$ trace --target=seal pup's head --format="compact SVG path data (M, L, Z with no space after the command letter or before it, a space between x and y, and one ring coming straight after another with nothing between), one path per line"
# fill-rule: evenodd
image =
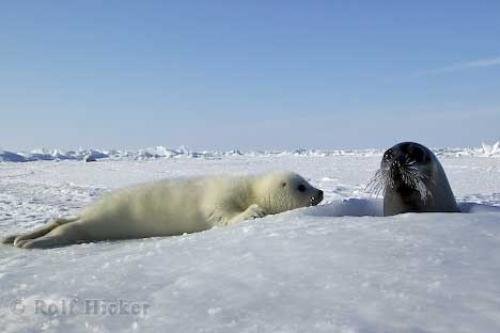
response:
M314 206L320 203L323 198L323 191L316 188L311 185L301 176L292 172L274 172L258 176L253 188L256 203L261 207L269 214L274 214L302 207Z
M445 212L458 211L455 199L444 171L436 156L426 147L420 144L412 142L402 142L385 151L380 167L369 185L376 194L384 191L384 215L392 215L407 212Z

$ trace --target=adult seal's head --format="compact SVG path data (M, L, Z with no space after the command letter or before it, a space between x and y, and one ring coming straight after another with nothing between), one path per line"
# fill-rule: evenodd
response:
M380 167L371 183L376 193L384 191L384 215L388 216L408 212L459 212L454 196L443 168L435 155L427 148L420 144L412 142L402 142L388 149L383 156Z

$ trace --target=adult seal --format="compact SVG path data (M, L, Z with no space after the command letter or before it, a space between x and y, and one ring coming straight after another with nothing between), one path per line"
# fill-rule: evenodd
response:
M269 214L275 214L296 208L316 205L323 200L323 192L312 186L300 175L289 172L276 172L250 176L217 176L167 180L135 186L109 193L87 208L77 217L70 219L59 219L29 233L7 237L3 242L22 248L49 248L77 243L104 240L139 238L177 235L205 230L215 226L231 225L243 221L263 217Z
M386 150L383 156L380 167L372 181L371 185L377 194L382 190L384 194L383 208L385 217L408 212L459 212L456 201L443 168L435 155L426 147L418 143L410 142L402 142Z

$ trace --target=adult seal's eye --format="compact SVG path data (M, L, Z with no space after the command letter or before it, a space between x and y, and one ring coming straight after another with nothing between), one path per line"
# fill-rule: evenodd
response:
M385 159L388 160L392 159L393 155L393 153L391 149L390 149L386 151L385 154Z
M302 184L300 184L297 188L299 192L304 192L306 191L306 187Z
M416 161L421 162L424 160L424 152L419 147L415 147L412 152L413 157Z

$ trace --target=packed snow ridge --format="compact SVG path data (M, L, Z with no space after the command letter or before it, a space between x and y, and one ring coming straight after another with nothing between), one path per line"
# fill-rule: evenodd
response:
M27 152L14 152L0 149L0 162L24 162L46 160L80 160L89 162L103 159L124 160L122 159L135 160L166 158L202 158L209 159L236 156L254 157L277 156L313 156L317 157L338 156L359 156L364 157L381 155L384 151L380 149L347 149L327 150L305 149L300 148L293 151L275 151L271 150L261 151L253 151L243 152L237 149L226 151L193 151L186 147L182 146L176 149L171 149L164 146L159 146L136 150L121 150L83 149L64 151L57 149L37 149ZM493 144L482 143L481 147L469 148L434 148L433 151L437 156L458 157L463 156L486 157L500 157L500 140Z

